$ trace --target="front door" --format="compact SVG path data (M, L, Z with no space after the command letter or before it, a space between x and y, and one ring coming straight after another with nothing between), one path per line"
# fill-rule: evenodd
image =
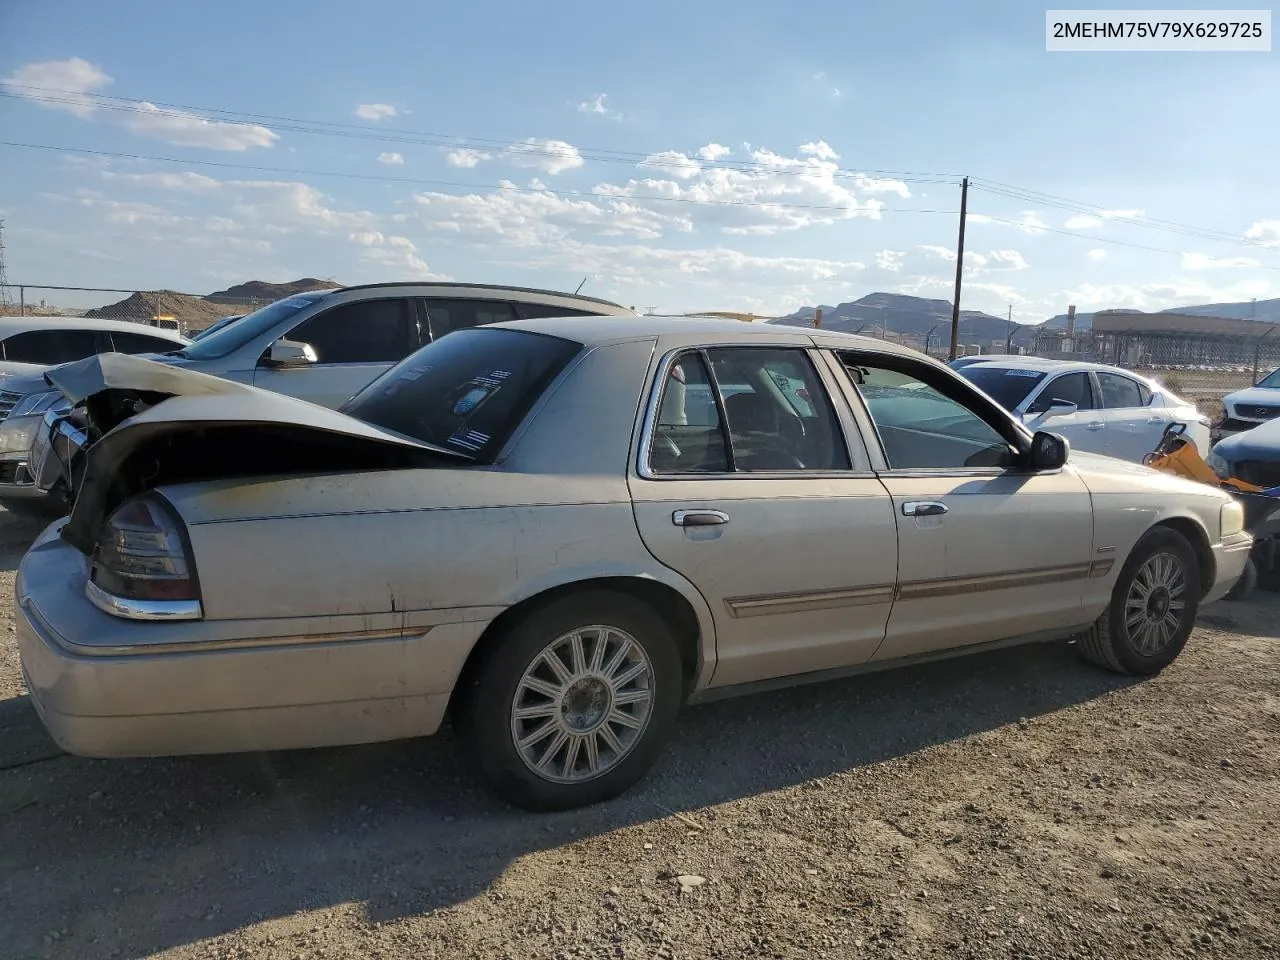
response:
M1058 375L1047 381L1031 399L1024 422L1032 431L1043 430L1059 434L1066 438L1073 450L1101 454L1108 454L1106 424L1097 406L1090 374L1082 371ZM1053 401L1064 401L1076 404L1075 413L1048 415Z
M417 347L417 324L412 302L402 298L361 300L337 305L302 322L284 335L284 339L310 344L317 355L316 363L294 367L272 367L261 360L254 373L253 385L332 408L338 407Z
M640 536L654 557L692 582L706 598L715 621L717 665L711 684L717 687L864 663L882 643L892 602L897 564L897 527L889 494L873 473L843 398L834 404L827 387L835 383L829 370L824 376L804 349L748 346L685 351L665 358L656 375L661 393L644 427L639 463L629 482Z
M897 658L1077 625L1082 617L1083 588L1091 568L1093 544L1092 500L1083 482L1069 468L1038 473L1018 471L1014 427L1003 412L981 400L967 384L914 359L841 354L851 388L861 399L871 432L879 437L881 478L892 497L898 533L898 581L896 599L876 661Z

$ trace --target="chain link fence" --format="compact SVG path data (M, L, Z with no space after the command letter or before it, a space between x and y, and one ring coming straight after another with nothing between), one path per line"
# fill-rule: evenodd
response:
M129 321L176 331L185 336L192 336L226 316L246 314L270 303L271 299L231 296L218 294L209 296L169 290L131 290L124 288L104 288L5 284L0 287L0 317L83 317ZM58 301L102 299L102 305L94 307L68 307L57 305Z

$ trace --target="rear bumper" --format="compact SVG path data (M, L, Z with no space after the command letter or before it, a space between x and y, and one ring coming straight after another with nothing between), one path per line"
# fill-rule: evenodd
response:
M442 722L457 675L486 623L478 620L450 621L408 626L411 615L158 623L124 621L100 611L84 597L87 559L57 536L62 520L48 527L24 559L16 577L16 628L23 672L35 709L52 738L68 753L93 757L171 756L332 746L415 737L433 734Z
M1212 548L1215 562L1215 581L1201 602L1210 603L1222 599L1236 584L1243 574L1253 546L1253 537L1246 533L1224 540Z

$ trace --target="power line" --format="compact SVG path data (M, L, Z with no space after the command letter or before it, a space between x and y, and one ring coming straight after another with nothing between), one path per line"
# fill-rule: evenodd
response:
M555 195L587 200L607 200L645 202L663 202L713 206L733 206L828 212L918 213L955 215L953 210L916 208L905 208L796 204L782 201L740 200L713 200L697 198L601 194L541 187L519 187L514 185L465 183L429 179L335 171L311 170L137 154L53 145L0 141L0 146L16 148L80 154L118 159L138 160L253 172L348 179L472 190L493 190Z
M1025 202L1062 209L1101 220L1108 220L1210 241L1231 243L1247 247L1269 248L1269 244L1225 231L1147 217L1140 214L1129 216L1117 216L1114 211L1095 205L1072 200L1046 193L975 178L978 189L1000 196Z
M92 94L9 82L5 84L11 91L21 89L37 91L35 95L0 90L0 96L39 103L84 106L150 116L162 116L179 119L192 119L193 113L215 115L219 122L242 126L262 126L262 121L271 122L276 129L293 132L404 144L516 152L520 154L558 159L585 159L634 165L642 162L651 167L683 168L685 161L661 159L657 153L642 153L601 148L572 148L572 152L552 149L523 141L461 136L388 127L375 130L355 124L301 119L280 115L249 113L139 99ZM837 179L886 178L911 183L958 183L958 178L949 174L882 170L836 170L831 175ZM735 170L741 172L766 172L781 176L811 176L812 170L786 168L763 161L727 160L695 160L705 168Z

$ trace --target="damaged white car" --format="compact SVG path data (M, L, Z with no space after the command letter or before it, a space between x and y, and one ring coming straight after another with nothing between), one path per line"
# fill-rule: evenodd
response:
M532 809L564 809L620 794L655 762L686 701L1023 642L1075 638L1084 657L1119 673L1153 674L1172 662L1187 641L1199 605L1222 597L1239 578L1250 549L1240 506L1225 492L1105 458L1071 454L1061 437L1031 431L955 373L915 352L851 335L688 318L531 319L460 331L418 350L337 410L137 358L111 355L60 368L48 376L83 411L91 437L70 518L48 528L23 559L16 581L20 654L31 698L54 739L70 752L107 758L310 747L431 735L451 715L466 755L504 799Z

